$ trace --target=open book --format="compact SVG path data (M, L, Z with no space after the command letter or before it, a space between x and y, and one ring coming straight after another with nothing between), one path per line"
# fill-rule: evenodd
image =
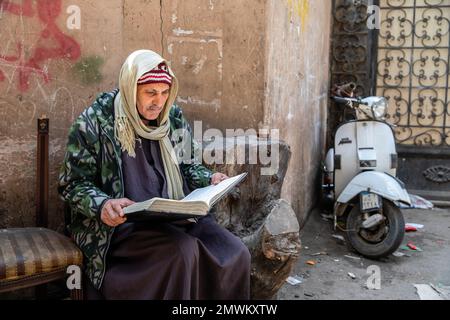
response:
M206 215L213 206L213 205L227 194L246 177L247 173L241 174L224 180L218 184L196 189L183 199L179 200L160 198L153 198L142 202L136 203L124 208L124 212L128 222L146 220L169 221L200 217Z

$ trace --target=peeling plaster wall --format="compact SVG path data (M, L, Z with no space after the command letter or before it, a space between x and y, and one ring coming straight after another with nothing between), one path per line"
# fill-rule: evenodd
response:
M180 89L178 101L190 119L203 119L205 129L211 127L223 130L227 128L257 128L263 117L264 85L264 56L265 1L261 0L246 1L232 0L193 0L187 1L173 0L163 5L164 55L169 59L180 81Z
M2 0L0 12L0 213L0 227L35 226L36 141L37 127L37 118L44 114L50 118L50 174L49 224L51 228L61 230L63 221L62 206L56 193L58 171L64 154L68 128L73 121L94 98L99 91L108 90L116 85L117 71L122 59L122 41L123 33L122 20L123 4L121 0L96 1L71 0L67 1L10 1ZM81 13L80 29L68 28L71 14L66 11L72 5L79 6Z
M36 118L46 114L50 119L50 189L49 224L51 228L61 230L63 223L62 204L56 194L57 176L64 153L68 128L73 121L95 98L98 93L115 88L121 64L128 54L137 49L149 48L161 53L170 62L180 81L179 103L190 121L203 119L203 129L216 128L223 130L227 128L257 129L263 125L281 129L282 137L292 145L291 177L285 187L287 197L299 211L312 204L312 198L308 194L320 147L322 136L321 122L324 118L326 59L328 47L328 21L330 5L328 0L309 1L308 15L298 5L299 0L254 0L250 1L226 0L69 0L0 0L0 227L33 226L35 221ZM81 19L77 22L73 7L80 9ZM301 181L293 176L302 172ZM289 121L285 117L290 109ZM279 77L287 77L285 82Z
M328 64L331 14L331 1L325 0L318 1L302 0L267 0L267 28L265 73L266 83L264 111L264 123L267 127L280 129L280 138L286 141L291 147L292 155L282 191L282 197L290 201L300 222L303 223L317 199L321 184L319 177L320 162L324 148L326 127L329 63Z

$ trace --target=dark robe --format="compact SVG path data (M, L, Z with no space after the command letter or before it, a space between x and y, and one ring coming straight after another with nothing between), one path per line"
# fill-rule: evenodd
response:
M100 291L95 290L88 282L87 287L87 298L126 299L249 299L250 289L250 253L241 240L216 222L212 215L209 214L196 222L182 221L169 223L163 222L145 222L125 223L115 228L107 256L105 277ZM131 159L125 151L122 156L125 191L125 197L135 201L143 201L153 197L167 197L167 187L159 145L157 141L142 139L141 143L136 143L136 157ZM186 195L190 192L183 176L183 188Z

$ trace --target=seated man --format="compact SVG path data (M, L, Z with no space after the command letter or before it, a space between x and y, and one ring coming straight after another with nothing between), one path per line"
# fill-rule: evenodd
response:
M157 197L180 199L194 189L217 183L229 177L221 173L213 173L199 163L178 163L171 155L174 151L171 141L173 130L190 128L179 107L174 104L178 88L177 79L163 58L150 50L139 50L131 54L122 66L119 79L119 89L99 95L96 101L81 114L70 129L66 154L60 174L58 192L71 207L71 220L69 228L75 241L84 253L88 298L123 299L248 299L250 282L250 254L240 239L218 224L210 214L195 221L183 220L179 222L127 222L122 209L135 202ZM193 150L196 144L191 138L189 145Z

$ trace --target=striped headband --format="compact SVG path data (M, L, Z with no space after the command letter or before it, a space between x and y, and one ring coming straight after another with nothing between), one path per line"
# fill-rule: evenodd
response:
M172 78L169 73L168 70L167 65L163 62L162 62L155 68L145 73L138 79L137 84L139 85L143 84L156 83L165 83L169 85L169 87L172 83Z

